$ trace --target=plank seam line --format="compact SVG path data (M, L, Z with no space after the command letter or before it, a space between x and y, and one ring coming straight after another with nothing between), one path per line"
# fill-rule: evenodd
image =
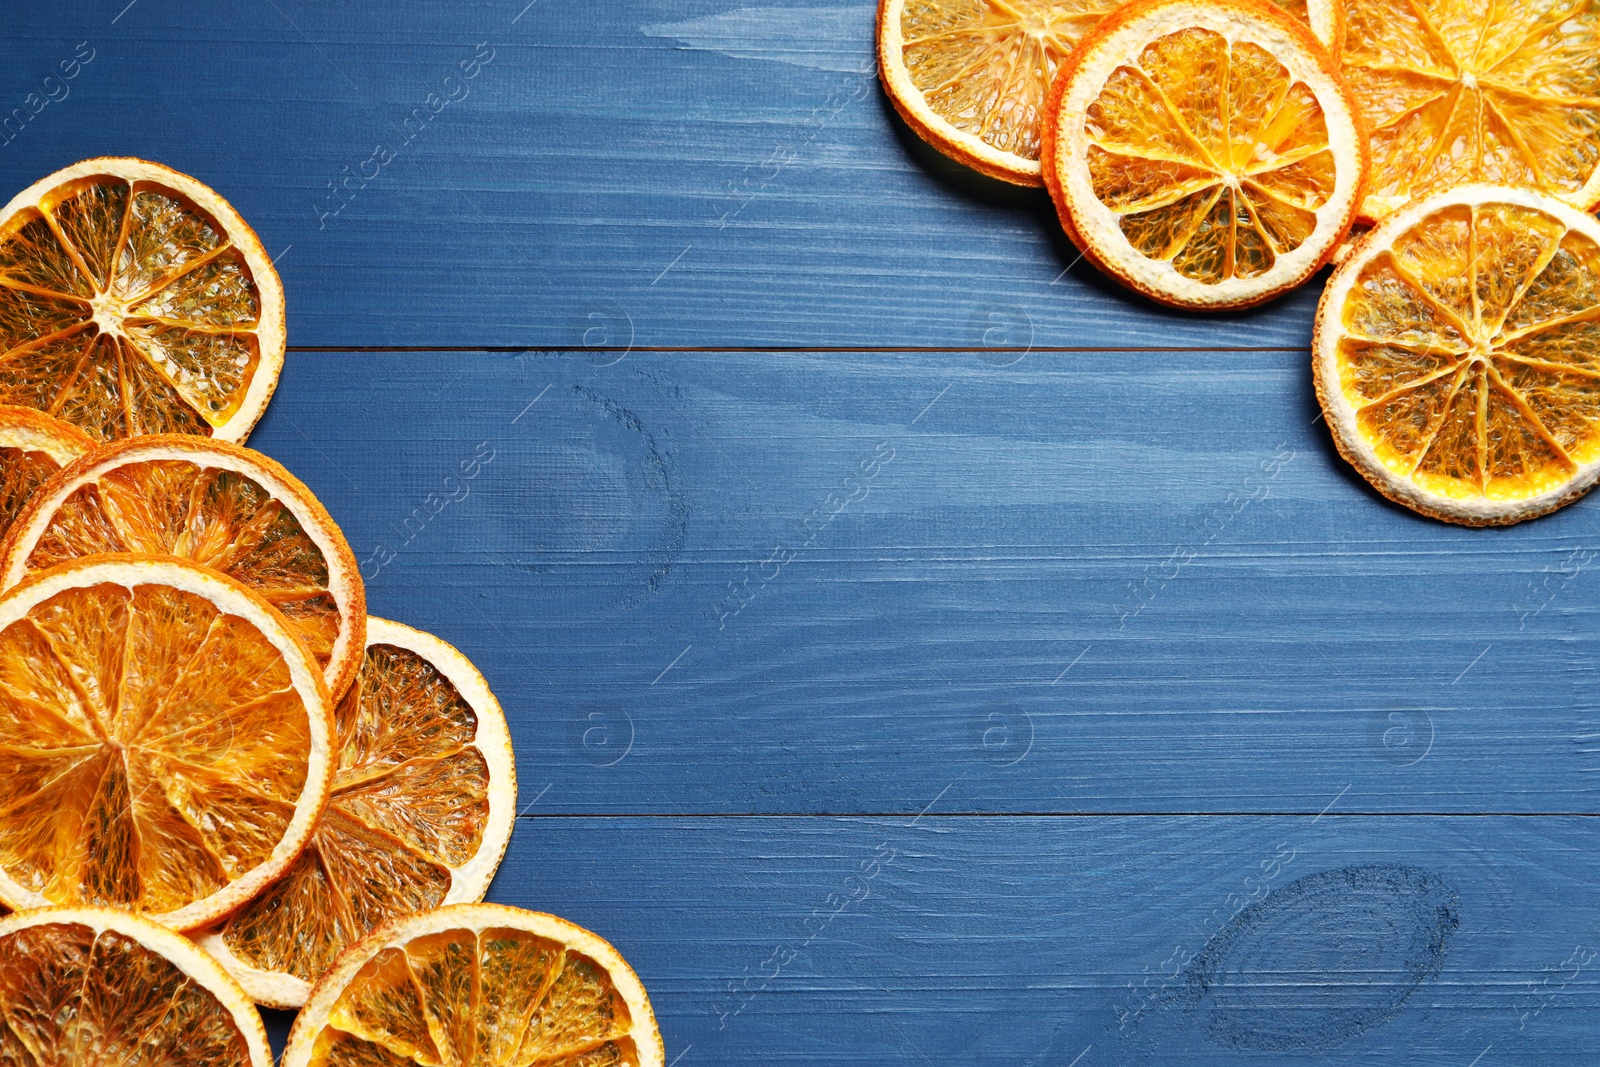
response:
M539 819L861 819L886 820L924 818L931 820L988 818L1003 819L1040 818L1080 819L1113 818L1194 818L1198 819L1281 818L1339 819L1360 818L1457 818L1470 819L1493 818L1535 819L1546 818L1600 818L1600 813L1593 812L1371 811L1317 812L1307 810L1279 812L1247 811L1225 812L1159 811L1127 812L1064 812L1056 811L911 813L907 812L653 812L611 813L549 812L536 814L522 813L518 818Z
M1102 353L1147 354L1234 353L1277 353L1309 355L1308 347L1176 346L1035 346L1027 348L999 348L984 346L812 346L778 345L697 346L685 345L596 347L559 345L288 345L286 351L301 353L462 353L517 354L622 353L660 354L664 353L745 354L1084 354Z

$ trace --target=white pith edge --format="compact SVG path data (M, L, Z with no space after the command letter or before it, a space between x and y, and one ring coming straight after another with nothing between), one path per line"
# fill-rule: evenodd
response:
M238 1026L249 1052L253 1067L271 1067L273 1060L262 1018L240 985L216 962L185 938L158 924L131 913L115 909L87 907L52 907L15 914L0 920L0 941L23 930L41 926L70 925L87 927L98 935L108 930L132 939L160 955L198 985L213 995Z
M879 66L893 100L912 111L924 126L938 129L944 136L990 168L985 173L997 171L1010 175L1012 181L1034 185L1043 184L1040 161L1001 151L979 137L955 126L936 112L927 104L922 91L910 78L903 56L904 43L902 17L905 0L883 0L883 11L880 17Z
M50 457L59 467L64 467L95 448L95 442L72 426L34 409L0 407L0 448L9 448L42 453ZM58 428L46 428L35 423L34 418L60 424Z
M435 636L392 621L369 616L367 620L367 645L392 645L412 652L433 665L451 683L472 708L478 722L473 744L484 757L491 783L509 783L509 790L490 789L488 815L479 849L463 866L451 869L451 886L440 906L481 901L505 853L514 828L517 788L511 739L502 708L480 672L461 652ZM234 954L219 931L206 931L195 939L230 971L255 1001L272 1007L293 1008L304 1004L313 984L292 974L255 967Z
M622 956L604 938L556 916L499 905L469 903L444 907L395 920L379 928L348 950L316 985L290 1032L279 1067L306 1067L330 1011L349 982L366 962L385 948L401 948L416 938L449 930L481 931L490 928L512 928L557 942L595 961L605 970L628 1007L633 1025L631 1032L639 1052L639 1067L662 1067L666 1058L654 1014L643 986Z
M1340 5L1344 0L1307 0L1307 18L1313 33L1331 53L1336 53L1340 46L1339 21L1343 12Z
M222 936L214 928L189 934L195 944L215 959L236 981L255 1004L276 1009L293 1010L303 1005L312 988L312 984L290 973L264 970L253 966L233 953Z
M339 529L325 510L309 517L298 509L300 498L316 502L316 496L303 484L290 485L264 462L260 453L227 451L210 446L214 439L185 435L181 443L164 443L139 437L105 446L104 454L70 478L51 479L28 505L2 543L6 557L0 561L0 589L9 589L27 577L27 562L49 522L66 499L84 485L101 479L109 472L130 463L171 460L218 468L248 477L264 487L279 504L289 510L323 556L332 580L340 560L351 581L348 588L330 580L329 590L348 625L343 626L330 651L329 670L351 662L352 643L361 639L365 606L364 589L353 552L341 537L336 541L325 534ZM331 694L337 678L324 675ZM359 657L354 658L355 669L359 669Z
M1508 523L1542 514L1583 493L1600 477L1600 458L1580 467L1572 480L1535 496L1514 501L1464 500L1426 492L1408 477L1386 466L1358 428L1357 409L1346 394L1338 367L1337 348L1344 331L1340 318L1349 295L1363 268L1392 246L1396 237L1430 214L1446 207L1503 203L1541 211L1561 221L1571 231L1578 231L1600 246L1600 221L1548 195L1528 189L1480 184L1457 187L1406 206L1378 223L1357 245L1331 277L1317 309L1313 361L1327 421L1344 452L1369 480L1382 485L1387 493L1424 510L1436 511L1477 523Z
M1230 306L1292 287L1312 274L1340 237L1353 211L1361 179L1362 139L1353 116L1335 78L1318 64L1303 41L1273 24L1236 9L1180 4L1155 8L1131 20L1094 45L1073 74L1060 105L1056 158L1063 191L1079 234L1111 269L1139 289L1161 294L1190 306ZM1277 257L1272 269L1251 279L1230 278L1211 285L1184 277L1168 260L1152 260L1134 248L1121 231L1118 216L1095 196L1086 159L1090 143L1083 119L1116 68L1133 64L1146 45L1159 38L1192 27L1220 33L1232 46L1250 42L1275 56L1294 80L1308 85L1322 109L1336 166L1335 191L1317 213L1317 227L1296 249Z
M1576 210L1584 210L1600 203L1600 163L1581 189L1572 193L1543 193L1548 197ZM1363 218L1387 219L1395 210L1412 202L1410 198L1398 196L1383 196L1371 194L1364 198L1360 213Z
M214 426L205 412L195 408L195 413L213 429L213 437L238 443L246 439L263 412L281 374L285 356L286 324L283 287L280 279L258 236L226 199L201 181L166 166L132 157L99 157L78 162L44 177L13 197L0 212L0 232L20 210L38 210L38 203L54 189L69 181L103 176L167 187L197 204L221 224L231 245L243 256L251 272L260 305L259 321L252 332L256 337L260 361L237 411L222 428Z
M473 744L485 759L491 783L507 783L509 790L489 790L489 811L479 849L466 864L452 869L452 884L443 904L481 901L507 849L514 825L517 786L511 737L502 707L479 670L465 655L439 637L390 620L369 617L368 646L386 644L411 651L438 669L468 703L478 720Z
M176 560L110 556L85 558L45 571L0 597L0 631L22 619L36 605L65 590L111 583L130 590L138 586L163 585L202 597L223 612L246 620L283 656L295 689L306 702L311 742L305 781L284 834L264 861L212 895L169 912L146 917L181 932L207 923L246 901L283 871L303 847L328 797L334 766L330 758L332 746L332 711L322 673L276 611L231 579L192 563ZM0 897L17 910L46 907L55 902L15 881L6 870L0 867Z

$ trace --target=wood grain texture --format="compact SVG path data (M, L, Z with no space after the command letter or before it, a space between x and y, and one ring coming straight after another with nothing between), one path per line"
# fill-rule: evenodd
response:
M14 189L88 154L132 154L163 161L214 185L255 225L285 277L291 344L575 345L609 308L627 312L638 345L985 345L985 335L1023 346L1306 346L1314 289L1256 313L1201 319L1158 309L1098 279L1063 239L1045 194L974 182L900 129L871 72L871 4L833 6L822 56L806 66L791 60L824 4L761 3L747 26L673 27L730 11L724 0L576 5L559 0L484 3L328 5L284 0L198 9L172 0L140 0L112 24L128 0L29 7L6 14L11 61L0 81L0 116L24 102L82 41L96 50L61 102L48 104L0 150L0 184Z
M1600 908L1590 890L1597 875L1592 819L1356 817L1092 818L944 817L936 786L917 796L918 806L939 800L922 819L522 819L490 899L563 914L602 933L628 957L650 990L671 1060L692 1064L1004 1063L1058 1067L1190 1063L1201 1067L1436 1064L1528 1063L1576 1066L1593 1062L1593 1016L1600 1007Z
M552 786L545 804L569 813L894 813L911 811L930 778L960 782L961 810L980 812L1311 812L1348 787L1344 810L1378 812L1592 812L1597 778L1592 501L1507 531L1448 529L1379 500L1339 462L1313 413L1302 355L1258 353L1037 354L1000 368L975 355L659 353L554 354L292 353L279 393L252 442L303 476L344 526L368 576L372 610L441 633L480 663L511 715L525 794Z
M0 184L15 188L88 155L145 155L194 174L233 200L277 258L287 289L291 352L280 389L251 443L284 462L321 496L358 550L373 612L437 632L475 659L505 704L514 734L524 817L490 899L566 914L617 943L650 987L676 1067L758 1063L1245 1064L1588 1065L1600 1040L1600 929L1593 819L1600 776L1593 501L1507 531L1447 529L1382 502L1338 460L1316 415L1306 351L1318 284L1245 315L1184 316L1129 297L1074 260L1044 196L968 178L900 128L869 73L871 4L814 0L665 0L181 4L174 0L97 0L8 10L0 99Z

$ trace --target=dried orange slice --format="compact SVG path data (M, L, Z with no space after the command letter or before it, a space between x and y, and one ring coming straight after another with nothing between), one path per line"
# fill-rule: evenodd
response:
M513 1065L662 1067L663 1046L645 990L621 954L596 934L554 916L490 904L461 904L405 917L378 929L347 952L313 990L290 1032L280 1067L370 1067L416 1063L449 1067L509 1067Z
M1333 63L1304 26L1261 0L1148 0L1129 4L1099 24L1069 58L1055 84L1044 129L1044 173L1064 226L1088 258L1129 287L1164 303L1200 309L1239 308L1259 303L1302 283L1329 258L1353 219L1366 167L1365 140Z
M93 449L95 443L75 427L30 409L0 405L0 538L4 534L40 486L63 467Z
M1322 45L1336 59L1341 54L1347 32L1345 0L1270 0L1274 5L1307 24Z
M277 382L285 352L284 289L255 232L219 194L190 176L141 159L98 158L72 165L33 184L0 209L0 403L36 408L72 423L100 441L146 433L183 432L241 441L259 418Z
M78 557L120 552L176 555L217 569L257 592L286 615L323 670L331 694L343 695L361 662L366 617L364 587L356 559L340 529L308 488L269 457L238 445L184 435L151 435L105 446L42 485L0 548L0 589L14 585L28 575Z
M276 883L199 940L235 975L258 1002L277 1007L299 1007L315 981L345 949L379 925L398 916L446 904L481 900L510 841L515 811L515 773L508 729L499 705L480 673L460 652L434 636L382 619L370 618L367 627L367 649L358 678L335 712L339 760L329 804L306 850Z
M1316 389L1339 451L1385 496L1429 516L1468 525L1506 524L1546 513L1586 492L1600 476L1600 222L1543 193L1472 184L1411 203L1380 222L1333 274L1318 309L1313 352Z
M1092 28L1119 6L1116 0L880 0L877 26L879 70L887 94L910 128L942 153L991 177L1023 185L1041 185L1040 130L1050 86L1063 60ZM1280 7L1307 22L1329 49L1337 49L1344 33L1342 5L1336 0L1276 0Z
M169 1064L193 1064L208 1067L271 1067L272 1057L262 1019L236 982L192 942L149 920L117 909L83 907L39 909L0 920L0 1063L35 1065L113 1064L146 1067Z
M284 870L302 850L326 801L332 775L332 710L321 673L282 615L259 597L225 576L183 560L111 555L73 562L42 573L0 597L0 901L16 909L58 904L115 905L181 930L205 925L247 900Z
M904 120L922 139L946 155L989 176L1020 185L1040 185L1039 126L1052 77L1079 39L1116 4L1109 0L880 0L877 27L878 67L886 93Z
M1478 0L1347 0L1348 34L1342 57L1344 77L1371 130L1372 175L1361 215L1376 220L1412 198L1466 182L1502 183L1539 189L1587 211L1600 203L1600 22L1600 7L1589 0L1527 0L1518 3Z

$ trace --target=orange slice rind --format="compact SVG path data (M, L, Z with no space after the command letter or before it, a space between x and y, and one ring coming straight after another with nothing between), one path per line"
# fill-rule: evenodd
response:
M1385 496L1430 517L1468 525L1502 525L1545 514L1587 492L1600 476L1600 222L1552 197L1527 189L1469 184L1414 202L1387 216L1357 245L1329 281L1317 313L1312 362L1318 396L1339 452Z
M1015 0L1005 3L977 0L881 0L877 23L879 71L886 93L906 122L924 140L948 156L991 177L1021 185L1040 185L1039 128L1052 78L1079 39L1117 5L1115 0Z
M0 919L0 1031L8 1062L35 1064L200 1064L206 1067L271 1067L273 1060L261 1017L237 983L209 956L184 937L139 916L112 908L46 908Z
M1529 0L1513 3L1472 0L1347 0L1348 30L1341 62L1346 82L1372 133L1372 175L1360 214L1372 221L1414 198L1462 183L1497 183L1538 189L1586 211L1600 202L1600 9L1588 0Z
M1261 303L1302 283L1329 259L1354 217L1366 169L1365 138L1327 53L1304 26L1262 0L1146 0L1127 5L1097 26L1065 63L1055 84L1044 129L1044 174L1065 229L1088 259L1127 286L1162 303L1204 310L1239 308Z
M175 555L217 569L255 591L284 613L323 669L330 693L341 697L358 668L364 643L365 595L357 561L339 527L307 487L271 458L243 446L186 435L150 435L108 445L59 473L39 489L0 547L0 589L68 560L105 553L130 552Z
M0 540L40 487L62 468L93 449L95 442L71 425L31 409L0 405Z
M1342 52L1347 32L1345 0L1272 0L1275 6L1307 23L1315 36L1333 58L1337 59Z
M598 935L554 916L491 904L461 904L402 918L382 927L352 947L315 986L290 1033L280 1067L354 1067L358 1065L419 1063L448 1067L509 1067L527 1064L663 1067L666 1057L646 991L623 957Z
M499 705L481 674L462 654L438 638L388 620L368 619L366 655L356 681L335 712L339 757L329 804L307 848L277 882L198 940L234 974L258 1002L276 1007L299 1007L315 981L347 947L385 921L432 907L481 900L509 843L515 814L515 770L508 728Z
M31 185L0 210L0 403L39 409L75 425L99 441L145 433L182 432L241 442L261 415L281 373L286 342L282 284L259 239L233 207L206 184L159 164L128 158L96 158L71 165Z
M182 931L214 922L274 880L302 850L327 799L332 775L332 709L320 670L282 615L264 600L225 576L179 559L123 555L81 559L36 575L0 597L0 901L15 909L84 904L124 907Z

